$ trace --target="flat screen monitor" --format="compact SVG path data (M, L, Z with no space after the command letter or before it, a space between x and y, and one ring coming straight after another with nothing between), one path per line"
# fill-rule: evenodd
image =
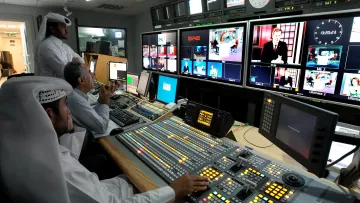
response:
M142 34L142 47L143 65L143 69L148 70L153 70L161 72L173 73L177 73L177 31L168 31L164 32L157 32Z
M127 63L115 62L109 62L109 76L110 80L126 80L127 74Z
M91 60L90 65L90 69L91 73L95 73L96 67L96 62L98 61L94 60Z
M226 6L225 4L226 8L230 8L234 7L245 6L245 0L225 0L226 4Z
M207 2L207 11L212 11L221 9L221 2L223 1L219 0L206 0Z
M151 73L150 72L142 71L140 75L140 76L136 92L140 94L142 96L146 97L148 93L149 85L151 77Z
M175 17L179 17L187 15L186 14L186 6L185 2L181 2L177 3L173 6L175 6Z
M180 70L180 74L184 75L208 80L226 82L236 84L241 84L242 78L244 51L245 46L244 42L246 29L246 23L237 23L236 25L216 26L201 28L193 28L180 31Z
M127 77L127 82L126 84L127 92L134 94L137 94L137 87L139 83L139 76L134 74L129 74L128 72Z
M247 78L246 85L252 87L311 98L334 101L344 103L344 105L360 105L360 58L357 53L360 53L360 13L347 13L345 14L321 15L317 16L284 18L272 20L258 20L250 22L250 39Z
M199 14L203 13L203 9L202 0L189 0L188 3L189 7L189 11L190 15Z
M178 80L177 78L161 75L159 75L157 93L157 100L164 103L168 104L169 103L176 103L176 99L177 87Z
M281 149L288 154L305 167L312 173L320 177L324 177L326 164L333 138L338 118L338 114L322 109L285 97L273 94L265 93L264 96L260 122L259 132Z

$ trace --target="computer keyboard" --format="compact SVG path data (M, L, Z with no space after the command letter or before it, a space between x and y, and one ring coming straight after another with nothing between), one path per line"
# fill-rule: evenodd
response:
M140 118L136 116L131 113L121 109L118 108L111 111L110 112L110 118L117 124L121 127L124 127L132 124L138 122Z

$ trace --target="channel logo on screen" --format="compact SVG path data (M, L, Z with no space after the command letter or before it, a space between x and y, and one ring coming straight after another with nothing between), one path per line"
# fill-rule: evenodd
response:
M200 36L188 36L188 41L200 41Z
M164 83L163 86L163 90L170 91L171 91L171 85L167 83Z

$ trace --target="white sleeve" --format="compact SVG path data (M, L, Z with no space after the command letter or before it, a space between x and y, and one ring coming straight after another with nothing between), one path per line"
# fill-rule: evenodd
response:
M42 56L42 60L44 64L45 63L47 68L49 68L58 76L62 78L63 78L64 71L63 71L65 66L68 62L66 58L60 56L62 55L56 52L53 48L49 47L42 47L42 48L40 51L40 56Z

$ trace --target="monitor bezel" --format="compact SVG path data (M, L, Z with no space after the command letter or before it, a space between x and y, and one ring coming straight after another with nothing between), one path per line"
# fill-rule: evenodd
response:
M177 101L179 88L179 84L180 82L179 77L174 76L172 75L162 74L158 74L157 89L156 88L157 94L158 95L159 84L160 76L162 76L176 79L177 80L176 91L175 96L175 100L174 102L176 105ZM156 97L156 101L157 101L164 104L169 104L163 101L158 99L158 97Z
M246 47L248 42L248 21L238 21L240 22L235 22L220 24L203 26L199 27L187 27L181 28L179 29L178 40L178 45L179 49L178 54L178 73L179 77L194 79L202 81L210 82L220 84L229 85L227 86L243 87L244 83L244 74L246 73L245 66L246 68L247 55L247 51ZM182 32L187 31L204 29L217 29L226 28L237 27L240 26L244 26L243 39L243 40L242 63L242 67L240 73L240 82L233 82L229 81L210 78L206 78L199 76L185 74L181 74L181 58L180 54L181 44L181 36Z
M138 77L138 81L139 81L140 75L132 73L127 72L127 76L130 75L137 76ZM128 83L126 80L126 92L131 94L135 94L136 93L129 92L128 89Z
M144 97L147 97L148 94L150 81L151 81L152 73L151 71L142 71L139 76L139 81L136 92L140 95ZM146 86L145 91L143 96L138 90L138 88L140 84L141 74L143 72L145 72L149 74L149 76Z
M273 24L277 22L281 21L281 23L292 22L298 22L310 20L314 20L314 17L319 17L319 19L336 18L356 17L356 16L360 17L360 9L352 9L344 11L337 11L320 13L300 15L262 19L248 20L248 36L246 54L247 52L246 61L246 66L244 70L243 78L243 82L244 88L273 93L285 95L296 98L311 100L317 102L321 102L334 104L344 106L355 108L359 108L360 102L339 98L331 97L323 98L325 97L314 95L299 95L295 92L290 92L285 90L275 89L271 87L268 87L253 85L249 83L251 61L252 45L252 40L253 34L254 26L259 25L264 25ZM303 69L306 70L306 68L303 68L302 65L296 67L301 70ZM302 52L302 57L304 54ZM290 68L291 65L287 67ZM300 74L300 79L302 76Z
M178 29L169 29L167 30L156 31L150 32L144 32L140 34L141 48L141 67L143 71L151 71L161 73L163 73L177 75L179 70L178 64L179 57L178 50L177 51L176 55L177 65L177 70L174 72L166 71L162 71L158 69L148 69L144 68L143 59L144 58L143 53L143 36L146 35L160 34L162 33L175 32L176 34L176 45L177 49L178 49L179 41L179 36ZM169 59L168 57L167 61ZM159 58L158 56L157 58Z
M126 74L127 76L128 67L128 63L127 62L123 62L109 61L108 64L108 71L109 75L108 73L109 77L108 76L109 80L109 81L114 80L120 81L124 81L124 80L116 79L111 79L110 74L110 69L111 63L119 63L126 64ZM125 80L126 81L126 78Z
M263 104L261 112L259 132L262 135L302 165L309 170L309 172L313 173L319 177L323 177L325 172L325 168L328 160L328 154L329 154L335 131L335 129L338 119L338 114L299 101L286 97L281 96L277 94L273 94L265 93L264 96L263 102L265 102L266 98L270 97L272 101L277 103L275 107L274 109L278 109L278 111L273 113L272 123L271 126L270 133L265 132L261 128L263 122L265 109ZM276 137L281 106L283 103L289 106L317 117L315 128L310 146L309 157L307 158L303 156L298 152L291 147L292 146L287 145L277 138ZM331 126L327 128L328 137L323 137L320 141L319 136L316 136L317 130L315 130L325 126ZM311 163L311 158L316 158L315 153L318 153L323 156L318 156L320 157L319 164L317 165ZM324 144L324 147L320 149L315 146L319 143ZM281 104L278 104L279 100Z

